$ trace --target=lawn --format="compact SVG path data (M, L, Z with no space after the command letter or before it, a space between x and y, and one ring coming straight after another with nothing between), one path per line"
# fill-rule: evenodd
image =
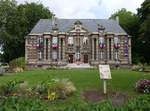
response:
M98 70L94 69L76 69L66 70L62 70L58 69L60 70L39 70L27 71L20 73L13 74L9 74L0 77L0 83L1 85L11 80L19 80L28 81L28 83L30 86L34 86L41 82L49 80L54 78L58 78L62 79L63 78L67 78L73 82L77 89L77 92L71 97L66 100L62 101L57 101L53 103L49 104L51 105L50 107L54 109L55 109L57 105L57 108L61 108L70 104L83 103L84 103L84 101L81 96L83 91L90 90L99 90L101 93L103 90L103 83L101 79L100 81ZM136 81L140 80L141 79L150 79L150 74L141 72L137 72L128 70L121 69L119 70L112 70L112 80L108 80L108 93L116 92L120 92L130 96L134 95L138 95L138 93L136 93L134 89Z

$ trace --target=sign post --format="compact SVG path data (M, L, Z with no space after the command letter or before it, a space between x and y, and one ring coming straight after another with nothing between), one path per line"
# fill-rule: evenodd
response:
M103 86L104 94L108 93L107 92L107 80L103 80Z
M100 77L103 81L103 86L104 94L107 94L107 80L112 79L111 76L110 68L109 65L99 65L99 71Z

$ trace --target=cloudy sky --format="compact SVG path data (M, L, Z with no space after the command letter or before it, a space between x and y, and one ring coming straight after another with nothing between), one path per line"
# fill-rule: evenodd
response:
M24 3L25 1L30 2L40 2L44 4L44 6L48 7L50 10L56 14L56 17L63 18L106 18L110 17L110 15L118 10L118 9L125 8L128 10L133 12L136 13L136 10L141 4L144 0L17 0L19 4L20 3Z

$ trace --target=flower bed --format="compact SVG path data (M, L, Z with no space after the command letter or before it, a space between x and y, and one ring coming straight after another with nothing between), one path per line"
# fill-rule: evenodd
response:
M149 94L150 92L150 80L139 80L136 84L136 91L142 93Z

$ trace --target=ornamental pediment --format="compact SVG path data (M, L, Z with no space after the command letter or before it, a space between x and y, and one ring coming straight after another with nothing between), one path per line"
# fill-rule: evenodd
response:
M87 29L83 27L82 22L81 23L78 19L75 23L74 21L74 26L73 24L72 28L70 28L69 32L76 33L74 32L80 33L78 32L84 33L89 31Z

